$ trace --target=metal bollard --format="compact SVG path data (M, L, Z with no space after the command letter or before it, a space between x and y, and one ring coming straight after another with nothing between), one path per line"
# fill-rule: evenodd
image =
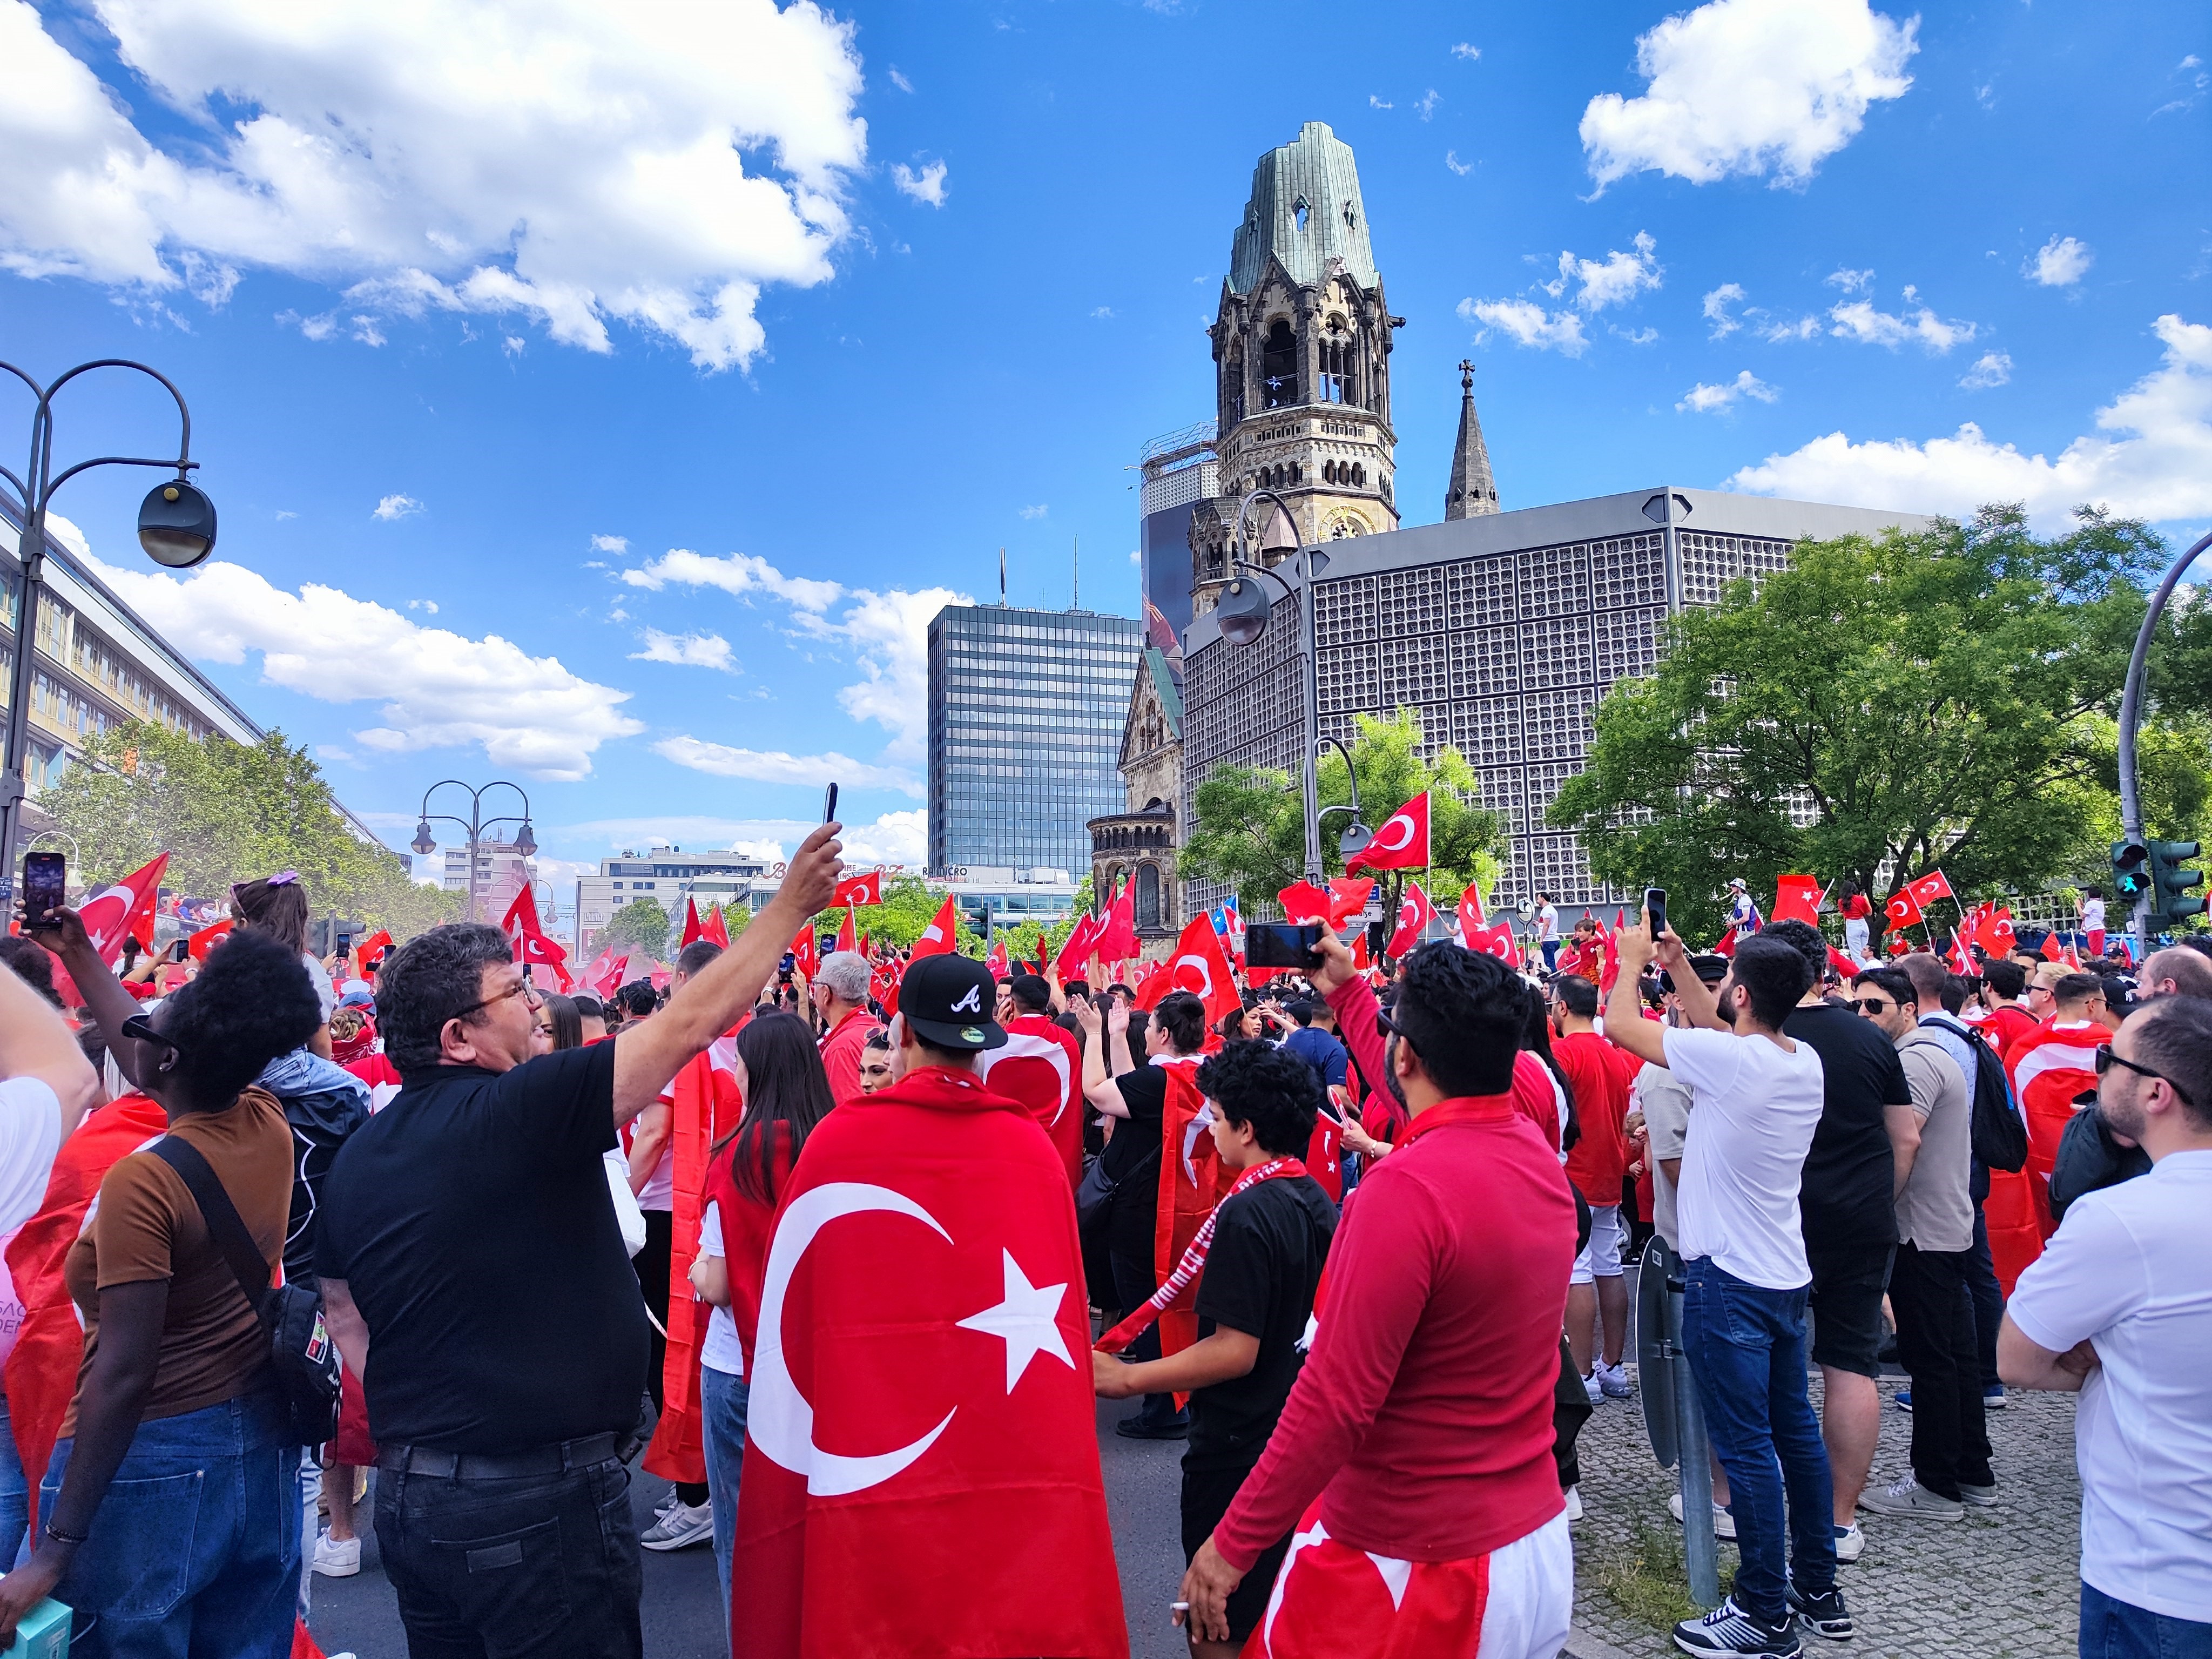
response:
M1639 1263L1636 1335L1641 1400L1649 1441L1660 1467L1677 1468L1684 1520L1685 1560L1691 1597L1702 1608L1718 1604L1717 1545L1712 1525L1712 1492L1709 1443L1695 1381L1682 1341L1685 1291L1681 1259L1656 1236L1650 1240Z

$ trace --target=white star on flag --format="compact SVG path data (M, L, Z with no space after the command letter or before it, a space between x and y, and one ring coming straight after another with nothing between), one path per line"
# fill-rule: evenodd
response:
M1048 1352L1073 1370L1075 1366L1056 1322L1056 1314L1068 1285L1065 1284L1042 1287L1032 1286L1008 1250L1004 1250L1005 1298L1000 1304L957 1322L958 1326L1001 1338L1006 1344L1006 1390L1010 1395L1031 1360L1039 1352Z

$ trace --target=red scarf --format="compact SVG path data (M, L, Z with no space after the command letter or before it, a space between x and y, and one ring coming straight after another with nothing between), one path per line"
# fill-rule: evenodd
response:
M1209 1252L1220 1204L1209 1212L1169 1278L1144 1305L1100 1339L1095 1346L1101 1352L1116 1354L1137 1339L1187 1291L1193 1292ZM1304 1162L1296 1157L1282 1157L1244 1170L1221 1202L1269 1179L1307 1174Z

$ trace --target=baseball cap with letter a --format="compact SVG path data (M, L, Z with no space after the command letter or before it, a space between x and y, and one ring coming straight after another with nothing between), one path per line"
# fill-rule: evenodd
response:
M917 957L908 964L899 990L898 1012L921 1039L945 1050L974 1052L1004 1046L1008 1033L994 1020L997 985L984 964L955 953Z

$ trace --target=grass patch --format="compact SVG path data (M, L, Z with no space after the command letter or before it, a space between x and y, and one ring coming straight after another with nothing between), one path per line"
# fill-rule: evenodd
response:
M1669 1631L1677 1622L1698 1616L1703 1611L1690 1598L1681 1533L1672 1528L1661 1530L1639 1519L1632 1523L1631 1539L1624 1544L1613 1544L1598 1552L1591 1570L1595 1583L1630 1618L1656 1631ZM1719 1565L1719 1589L1724 1597L1732 1586L1735 1566L1724 1552Z

